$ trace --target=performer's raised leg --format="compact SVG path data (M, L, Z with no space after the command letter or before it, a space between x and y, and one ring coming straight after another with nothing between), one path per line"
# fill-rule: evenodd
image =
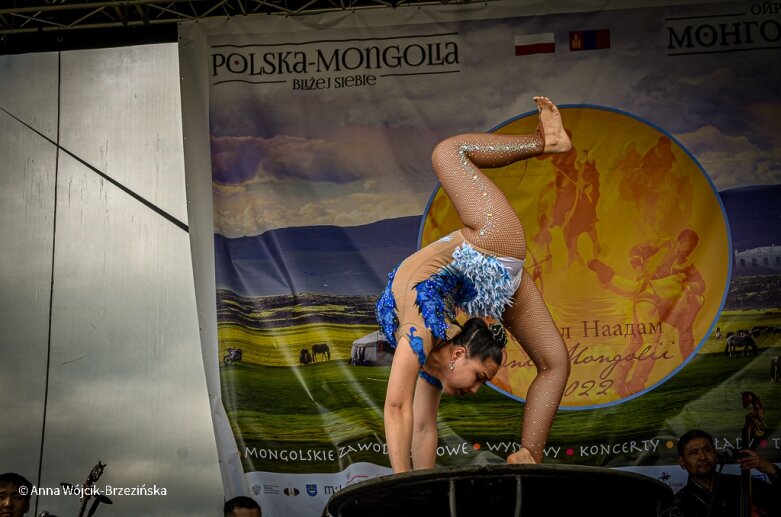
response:
M523 228L514 210L505 196L485 175L479 167L490 168L503 166L544 153L559 153L568 151L571 147L570 140L562 125L559 111L547 97L535 97L540 115L540 125L536 133L528 135L464 134L446 139L435 148L432 157L434 169L444 190L448 195L465 226L462 230L466 239L476 245L500 255L525 258L526 246Z

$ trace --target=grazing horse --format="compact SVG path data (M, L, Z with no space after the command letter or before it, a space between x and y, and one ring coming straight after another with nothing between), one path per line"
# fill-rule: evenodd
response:
M303 349L300 351L299 362L302 365L306 365L312 362L313 362L313 360L312 355L308 349Z
M758 351L758 346L750 334L736 334L728 337L726 341L725 353L729 357L741 355L742 356L750 354L757 355ZM738 354L738 349L740 349L740 354Z
M312 352L313 362L317 362L318 354L322 355L322 360L330 360L330 350L329 345L325 343L318 344L312 345Z

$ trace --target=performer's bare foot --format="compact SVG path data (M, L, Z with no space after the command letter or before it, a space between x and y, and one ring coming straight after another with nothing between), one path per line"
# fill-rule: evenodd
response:
M548 98L543 96L537 96L533 98L538 107L540 124L542 127L542 132L544 143L544 148L543 153L564 153L569 151L572 147L571 141L562 124L560 112L553 102Z

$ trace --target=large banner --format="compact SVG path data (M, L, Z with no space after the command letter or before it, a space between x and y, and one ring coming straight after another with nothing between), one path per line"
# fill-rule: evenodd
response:
M532 95L545 94L558 103L574 148L564 155L544 156L485 172L502 188L524 223L528 244L526 268L539 287L568 347L572 371L545 453L545 462L631 469L681 487L686 474L677 464L676 437L695 427L714 434L718 448L738 446L746 413L741 394L752 391L765 410L765 427L756 445L760 455L780 461L778 357L781 349L781 71L781 17L771 3L729 2L576 13L532 13L511 5L449 6L316 15L293 20L270 17L184 25L180 29L188 180L204 352L228 494L246 489L259 500L265 516L319 515L328 497L351 483L390 472L384 440L383 403L392 354L374 319L374 306L391 270L409 254L461 226L458 217L431 170L430 153L440 139L463 132L529 133L537 124ZM490 386L469 397L443 399L439 421L438 466L500 462L519 448L525 393L536 370L518 342L510 342L506 362Z

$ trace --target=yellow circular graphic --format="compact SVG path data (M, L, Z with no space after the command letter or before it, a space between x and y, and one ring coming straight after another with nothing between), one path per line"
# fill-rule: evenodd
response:
M676 373L696 352L718 316L726 294L730 272L730 243L723 208L711 181L693 157L676 140L658 128L625 113L601 107L561 107L564 126L572 136L573 148L569 153L539 157L484 172L503 190L524 224L528 249L525 268L540 290L568 348L572 369L561 408L582 409L611 405L639 395L655 387ZM512 398L524 399L537 370L520 345L511 339L505 364L493 381L494 386ZM442 188L437 189L425 214L420 243L423 247L463 225ZM494 131L501 134L532 133L538 121L535 113L508 122Z

